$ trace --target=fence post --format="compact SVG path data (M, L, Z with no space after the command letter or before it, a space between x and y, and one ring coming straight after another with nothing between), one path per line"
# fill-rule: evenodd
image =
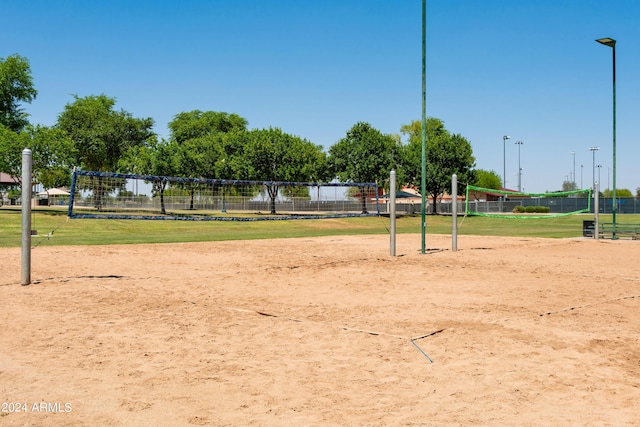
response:
M389 196L390 212L390 256L396 256L396 174L395 170L391 170L390 175L390 192Z
M452 251L457 251L457 175L453 173L452 178Z
M32 151L26 147L22 152L22 179L21 183L22 187L22 241L21 264L21 282L22 286L30 285L31 279L31 217L32 169Z

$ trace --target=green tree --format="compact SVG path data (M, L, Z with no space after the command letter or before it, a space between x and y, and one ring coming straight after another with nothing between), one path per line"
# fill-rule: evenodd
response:
M32 151L33 169L33 181L42 184L46 189L70 184L70 171L74 156L74 149L73 145L64 132L54 127L48 127L39 125L35 126L29 124L21 132L17 133L0 124L0 170L16 177L20 182L22 170L22 152L26 147Z
M247 120L236 114L231 114L224 112L194 110L177 114L168 126L171 132L170 139L178 144L175 154L175 173L179 176L195 178L220 178L223 171L229 171L225 167L226 158L236 153L226 153L224 147L223 134L246 131ZM194 195L200 184L192 183L185 183L180 186L189 191L191 196L190 209L194 208ZM213 191L220 191L220 186Z
M282 182L307 182L322 175L325 170L326 156L321 147L299 137L290 135L277 128L271 128L231 134L227 146L238 147L238 142L242 141L242 149L230 160L237 176L243 179L271 182L266 188L271 202L271 214L276 214L275 201Z
M216 134L233 132L234 131L243 131L247 129L247 120L236 114L231 114L223 112L193 110L189 112L182 112L176 115L172 121L168 124L171 134L171 138L179 143L194 139Z
M28 147L28 143L26 135L21 135L13 131L4 125L0 125L0 171L7 173L21 180L21 154L23 149Z
M144 144L135 146L130 148L125 156L119 161L119 170L127 171L138 174L162 177L171 176L175 176L177 153L179 149L179 144L174 141L158 140L155 135L147 140ZM166 179L159 178L151 182L153 194L160 197L161 205L161 214L166 214L166 209L164 199L164 193L168 183Z
M631 190L622 188L623 189L616 189L616 198L625 197L633 197L633 192L632 194ZM612 198L613 196L613 192L611 189L607 189L602 192L604 198Z
M446 130L442 121L436 118L428 118L426 125L427 140L426 145L426 192L432 200L432 213L437 213L437 199L451 189L452 175L456 174L458 179L459 193L465 188L467 184L477 180L474 172L475 162L470 142L460 134L452 134ZM409 137L409 141L406 147L404 160L405 174L408 178L408 184L419 188L421 184L421 166L422 140L421 121L413 121L412 124L401 126L401 132Z
M20 106L24 102L29 103L36 98L37 92L33 85L30 66L28 60L20 55L15 54L5 58L0 58L0 123L13 132L19 132L27 126L28 122L27 115Z
M476 178L473 185L484 188L493 189L500 189L502 186L501 178L498 173L493 170L489 171L481 169L475 169L475 176Z
M563 181L562 187L562 191L573 191L578 189L578 188L577 184L573 181Z
M375 182L385 182L388 178L391 170L398 167L401 150L401 146L398 140L391 135L386 135L365 122L358 122L347 132L345 137L329 148L328 166L331 173L343 182L349 181L358 183ZM367 213L365 188L361 187L360 197L362 204L362 213Z
M195 178L208 178L212 179L221 177L220 172L224 163L225 155L222 142L223 134L214 134L187 140L181 143L174 140L172 142L175 146L173 163L176 176ZM183 183L178 186L190 192L190 209L194 209L194 201L195 193L202 184L196 183ZM213 188L214 194L222 189L220 185Z
M97 96L89 96L82 98L74 95L74 102L66 105L63 112L58 116L58 127L65 131L73 143L77 154L76 163L87 170L100 171L112 171L116 170L118 163L132 147L143 145L154 135L152 128L154 123L152 118L137 119L124 110L114 111L115 99L102 95Z
M421 188L422 164L422 125L421 121L415 120L409 124L401 126L401 133L408 138L408 143L403 148L403 175L405 179L405 184L415 188ZM427 118L426 123L426 127L427 149L428 143L441 135L447 133L444 124L441 120L434 118Z
M176 151L177 157L177 172L179 176L192 177L219 178L222 170L228 173L230 171L222 164L229 157L235 155L240 146L225 143L223 135L230 133L241 133L246 131L247 121L238 115L221 112L195 110L188 112L182 112L175 116L168 126L171 132L170 139L178 144L182 148Z

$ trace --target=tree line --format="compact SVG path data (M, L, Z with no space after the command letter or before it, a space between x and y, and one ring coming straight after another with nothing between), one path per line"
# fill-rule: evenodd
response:
M154 120L150 118L139 118L122 109L116 110L116 100L106 95L74 96L72 101L66 104L53 126L33 125L21 105L33 101L37 95L27 58L13 54L7 58L0 58L0 170L18 178L21 174L21 153L24 148L31 148L33 155L34 180L47 188L69 185L71 172L74 166L89 170L181 177L270 181L327 182L337 179L343 182L376 182L387 189L390 171L395 169L399 185L420 189L422 172L422 123L418 119L400 127L399 134L385 134L364 121L355 123L340 140L326 149L302 137L289 134L276 126L265 129L249 129L247 119L235 113L196 110L177 113L169 124L169 138L160 138L153 132ZM450 191L452 174L457 174L461 194L467 184L498 189L502 182L497 173L476 168L471 144L464 136L450 132L439 118L428 118L426 122L426 189L435 213L438 199ZM162 193L162 183L156 183L155 193Z

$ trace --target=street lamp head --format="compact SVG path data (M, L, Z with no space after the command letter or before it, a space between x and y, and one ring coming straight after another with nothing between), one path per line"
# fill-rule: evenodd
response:
M590 147L589 150L592 151L596 151L600 149L599 147Z
M505 135L504 137L503 135L503 140L506 140L512 138L509 136Z
M515 144L520 145L524 144L523 143L522 141L516 141Z
M597 42L610 47L615 47L616 41L616 40L607 37L607 38L596 39L596 43Z

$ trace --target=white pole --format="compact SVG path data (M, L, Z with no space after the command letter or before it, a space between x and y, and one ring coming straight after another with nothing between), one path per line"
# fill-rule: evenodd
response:
M391 170L390 175L390 195L389 199L390 211L390 256L396 256L396 174L395 170Z
M452 251L457 251L457 175L453 173L452 178Z
M32 153L30 149L25 148L22 153L22 207L22 230L21 277L21 284L24 286L30 285L31 279L31 215L32 165Z

